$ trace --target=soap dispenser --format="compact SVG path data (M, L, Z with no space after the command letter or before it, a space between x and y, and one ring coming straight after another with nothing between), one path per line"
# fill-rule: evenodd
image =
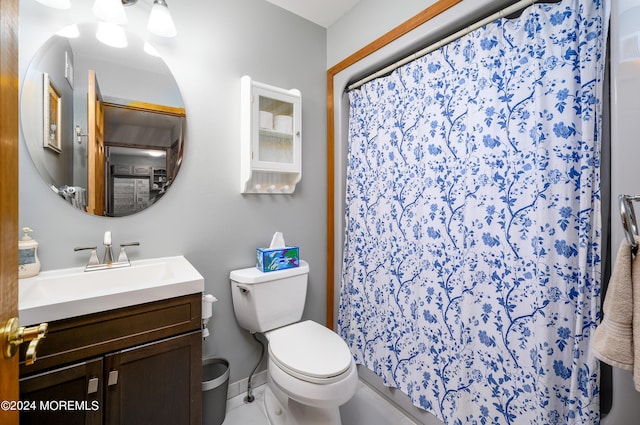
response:
M29 233L34 231L28 227L22 228L23 234L22 238L19 241L19 278L26 278L34 276L39 273L41 265L37 254L38 244L35 240L30 237Z

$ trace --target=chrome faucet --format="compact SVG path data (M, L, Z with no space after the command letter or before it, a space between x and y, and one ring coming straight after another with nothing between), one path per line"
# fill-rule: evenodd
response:
M111 236L111 232L107 230L104 234L103 243L105 250L103 262L104 265L112 265L113 263L112 243Z
M97 246L83 247L78 247L74 248L74 251L91 250L91 253L89 261L84 271L102 270L110 268L115 268L126 267L131 265L126 252L125 247L130 246L139 246L140 242L133 242L122 244L120 246L120 250L118 258L115 262L113 257L111 233L110 231L106 231L103 240L103 244L105 249L103 262L100 263L97 256Z

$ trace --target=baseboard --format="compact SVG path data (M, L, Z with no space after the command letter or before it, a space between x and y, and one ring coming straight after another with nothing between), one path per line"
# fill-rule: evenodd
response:
M239 395L247 391L248 377L243 379L229 384L227 396L227 399L230 399ZM252 387L254 388L267 383L267 371L263 370L253 375L252 381Z

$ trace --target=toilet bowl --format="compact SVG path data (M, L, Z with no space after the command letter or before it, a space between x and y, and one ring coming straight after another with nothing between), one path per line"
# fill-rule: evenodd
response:
M253 268L232 271L230 276L234 309L239 325L253 333L262 332L268 341L268 380L264 398L265 409L271 425L341 425L339 406L345 403L355 394L358 383L357 369L347 344L334 332L322 325L309 320L300 322L306 296L306 288L309 265L302 260L297 268L265 273Z
M269 378L264 400L265 408L272 425L341 424L338 407L346 402L354 395L357 388L358 380L356 365L347 346L338 335L325 327L312 321L303 321L265 334L269 342L268 374Z

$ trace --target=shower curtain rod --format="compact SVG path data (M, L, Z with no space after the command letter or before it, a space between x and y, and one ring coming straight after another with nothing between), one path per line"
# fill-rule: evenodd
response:
M385 75L406 64L446 45L492 22L518 12L531 5L537 2L537 0L521 0L517 2L447 37L437 42L374 73L348 86L347 91L356 89L370 81Z

